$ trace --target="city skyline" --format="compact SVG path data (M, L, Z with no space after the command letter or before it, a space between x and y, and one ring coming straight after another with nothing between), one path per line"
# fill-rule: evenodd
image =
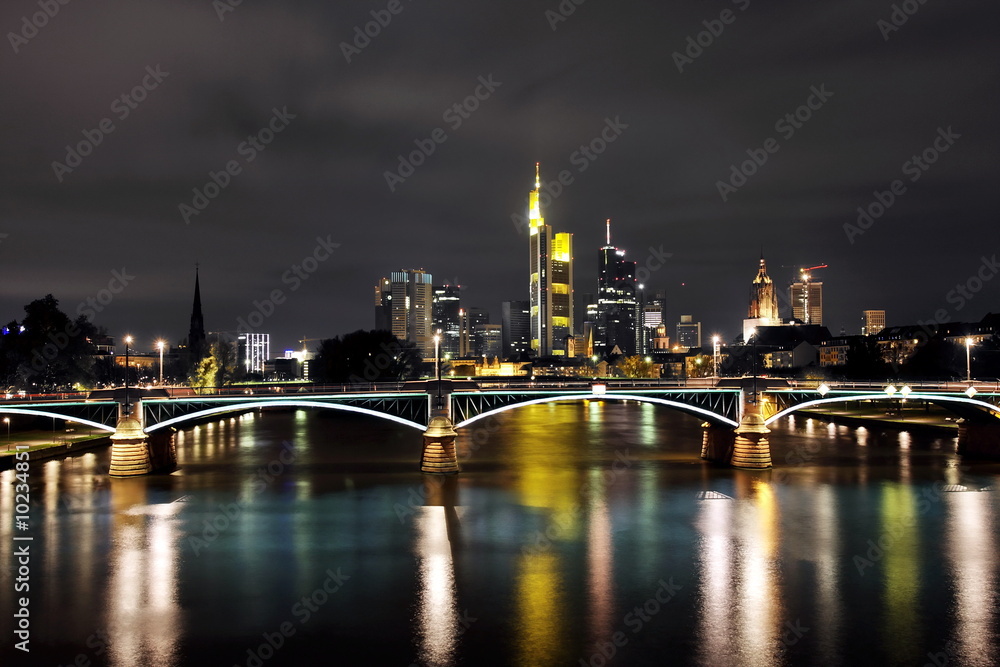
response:
M0 9L7 44L0 75L12 95L0 164L4 175L0 211L0 260L6 269L0 306L8 320L22 317L22 306L51 292L70 315L86 312L112 336L178 342L188 329L193 267L200 262L206 331L237 331L239 319L272 312L255 331L271 334L275 350L298 346L296 341L371 328L370 286L389 269L423 266L443 283L463 284L463 300L498 313L502 301L524 299L527 231L516 222L526 209L525 166L542 162L547 223L573 236L578 263L601 245L601 222L611 216L628 258L649 269L648 290L666 293L669 320L691 313L706 331L733 340L746 307L746 275L763 243L776 288L787 288L795 267L824 264L824 325L856 334L862 309L886 308L890 325L947 318L972 322L998 308L992 196L998 93L991 86L1000 48L990 34L998 8L925 4L898 26L891 23L892 6L856 2L829 7L740 3L665 7L580 5L569 15L528 2L493 8L436 8L405 4L364 48L345 49L380 7L241 5L220 16L211 4L111 3L102 8L68 5L27 38L22 20L38 10L35 3L9 3ZM590 292L593 267L583 262L573 289ZM447 37L428 45L427 34Z

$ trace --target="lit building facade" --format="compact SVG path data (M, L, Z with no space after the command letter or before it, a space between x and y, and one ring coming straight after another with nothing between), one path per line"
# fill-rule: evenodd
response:
M761 255L758 273L752 282L750 292L750 301L747 318L760 320L762 326L772 326L780 323L780 317L777 296L773 282L767 273L765 259Z
M501 327L502 335L502 353L504 357L530 352L531 346L530 321L530 305L528 301L507 301L502 303Z
M594 353L600 355L606 355L616 347L625 355L636 355L639 350L641 335L639 328L639 310L637 296L636 263L624 259L625 251L612 245L610 239L610 219L606 223L606 244L599 249L597 306L594 341Z
M867 335L872 336L876 335L884 329L886 325L885 310L863 310L863 320L862 335Z
M440 285L433 288L433 322L432 327L434 332L441 332L440 352L442 357L458 357L460 350L460 340L461 336L460 327L460 285Z
M434 356L433 325L433 284L432 275L422 270L393 271L388 279L383 277L376 288L376 327L390 331L399 339L413 342L424 357L428 358Z
M536 173L535 188L529 194L529 291L531 349L539 356L565 355L567 351L567 340L572 337L574 328L572 234L566 233L553 234L551 226L546 224L541 214L540 203L541 186L539 166L536 162Z
M248 373L264 373L266 363L270 358L269 334L259 333L240 333L237 338L238 346L238 364Z
M700 348L702 344L701 322L693 322L692 315L682 315L680 321L676 326L676 344L681 347L686 348Z
M804 324L823 325L823 282L811 281L808 273L803 272L798 281L793 282L790 286L790 298L792 306L792 317Z

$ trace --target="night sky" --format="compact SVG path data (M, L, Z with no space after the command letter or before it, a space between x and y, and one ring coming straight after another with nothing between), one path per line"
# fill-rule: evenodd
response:
M666 291L669 322L692 313L706 332L737 336L762 245L774 281L785 286L797 267L824 263L825 325L858 334L862 309L886 309L889 325L932 319L939 310L950 320L976 320L1000 307L998 224L1000 9L995 1L907 0L895 13L891 2L622 2L557 0L484 3L370 2L101 1L5 0L0 7L3 130L0 134L0 320L21 318L23 304L52 292L68 314L88 311L87 298L98 300L93 321L115 336L133 333L141 350L161 335L175 343L187 335L196 263L200 263L206 330L232 331L278 289L281 302L256 330L271 333L274 357L303 337L325 337L374 326L373 285L392 270L420 267L463 287L463 305L488 308L498 324L501 300L528 299L528 238L511 217L524 214L537 160L547 183L564 171L572 180L543 212L555 231L574 232L575 291L593 292L605 218L612 217L613 241L640 263L670 253L647 279L647 291ZM893 203L866 228L844 229L897 180ZM755 154L761 162L737 189L718 185ZM228 163L235 175L208 201L195 197ZM435 148L411 173L399 161L419 148ZM929 148L934 164L906 164ZM39 13L48 2L58 10L51 18Z

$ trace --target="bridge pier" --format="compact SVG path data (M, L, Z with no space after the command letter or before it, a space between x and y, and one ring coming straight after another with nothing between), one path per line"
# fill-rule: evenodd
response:
M750 403L745 406L743 417L739 426L735 431L735 436L732 454L731 465L737 468L760 469L772 468L769 442L766 435L771 431L764 425L764 418L760 415L758 403Z
M116 477L125 477L149 474L153 469L146 436L139 421L131 416L123 416L118 421L115 433L110 436L112 443L112 451L109 475Z
M1000 459L1000 423L990 424L965 421L959 424L958 435L958 454L965 456L996 459Z
M432 417L423 437L423 451L421 461L421 471L425 473L441 474L456 473L461 472L457 459L455 440L457 435L452 422L447 416L440 415Z
M701 458L707 461L729 465L731 462L736 434L730 427L704 422L702 426L703 430L703 438Z

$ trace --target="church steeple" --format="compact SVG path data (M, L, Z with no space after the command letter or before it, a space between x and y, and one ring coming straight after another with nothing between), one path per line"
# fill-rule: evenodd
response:
M772 279L768 276L764 256L761 250L758 273L752 282L750 293L750 302L748 312L749 318L754 319L760 318L769 324L777 324L781 322L778 310L777 296Z
M202 310L200 291L200 279L198 266L196 264L196 278L194 292L194 297L190 322L190 328L188 336L188 348L193 359L198 361L202 357L205 351L205 346L206 338Z

